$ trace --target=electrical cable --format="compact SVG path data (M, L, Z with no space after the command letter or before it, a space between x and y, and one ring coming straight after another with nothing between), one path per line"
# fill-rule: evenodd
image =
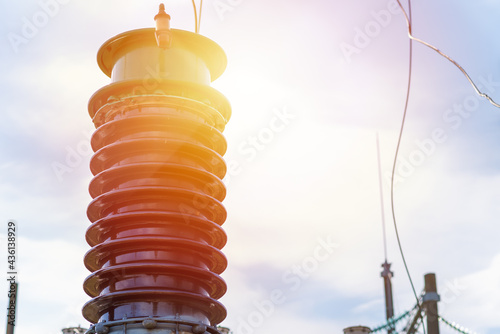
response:
M198 33L198 17L196 5L194 0L192 0L192 4L194 12L195 24L195 33Z
M397 1L405 17L407 23L408 29L408 35L410 39L420 43L430 48L448 60L456 66L465 76L477 94L482 97L487 99L494 107L500 108L500 104L496 102L488 95L480 91L477 86L463 67L450 57L444 53L436 47L420 39L413 36L411 29L411 12L409 17L401 4L399 0Z
M198 30L197 32L198 34L200 29L201 23L202 10L203 4L203 0L200 0L200 5L198 19Z
M409 310L397 317L389 319L385 324L379 326L372 329L371 328L371 333L373 333L386 329L390 328L393 326L394 326L400 321L409 316L412 310Z
M395 169L404 127L410 93L412 65L412 42L413 40L426 46L433 50L445 58L457 67L461 71L472 86L477 95L487 99L495 107L500 108L500 104L494 101L490 96L485 93L481 92L477 86L464 68L453 59L433 45L413 36L412 29L411 0L408 0L408 13L407 13L399 0L396 0L404 15L408 29L408 35L410 40L409 71L407 93L402 123L397 145L391 178L391 206L395 231L399 248L410 283L418 305L420 305L414 286L404 255L401 245L396 220L394 208L394 198L393 194ZM439 320L461 333L467 334L472 333L470 330L466 329L439 316ZM422 327L425 334L425 325L422 321Z
M395 212L394 199L394 179L396 166L403 133L408 108L411 86L412 64L412 56L413 52L412 45L412 39L410 39L409 44L409 64L408 81L406 97L402 121L395 154L391 176L391 208L393 220L394 227L399 249L402 259L413 293L418 305L420 306L420 302L415 289L414 285L404 254L398 230ZM409 14L409 19L405 11L405 16L407 20L409 32L411 35L411 0L408 0ZM397 0L398 4L402 9L402 6L399 0ZM425 334L425 327L422 322L423 328Z
M455 330L460 333L465 334L476 334L476 333L454 322L449 321L445 319L441 316L438 316L438 319L447 325L451 328Z
M203 0L200 0L199 11L198 11L194 0L192 0L192 4L194 12L195 24L195 33L199 33L201 22L202 9L203 5Z

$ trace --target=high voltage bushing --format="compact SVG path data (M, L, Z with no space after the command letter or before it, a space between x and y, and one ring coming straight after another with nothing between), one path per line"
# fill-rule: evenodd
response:
M97 333L117 332L123 328L148 330L166 328L176 332L203 333L217 333L216 327L226 316L226 308L217 300L226 292L226 284L219 275L226 268L227 260L220 250L226 244L226 236L221 227L227 216L222 204L226 191L221 180L227 171L222 157L226 150L226 142L222 133L231 113L229 102L222 94L210 87L210 83L222 74L226 66L226 55L216 43L198 34L169 28L169 15L160 6L160 13L155 17L157 28L128 31L112 38L103 44L98 53L98 63L102 71L112 79L112 83L98 90L89 100L89 112L97 130L90 140L94 153L89 166L94 176L88 188L93 199L86 212L92 223L85 236L91 248L85 256L85 265L93 273L84 281L84 290L92 299L83 306L83 316L94 325L90 331Z

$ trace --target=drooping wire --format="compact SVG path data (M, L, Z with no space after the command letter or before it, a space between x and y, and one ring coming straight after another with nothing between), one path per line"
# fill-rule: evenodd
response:
M197 9L196 4L194 0L192 0L192 4L194 12L195 24L195 33L199 33L201 22L201 17L203 4L203 0L200 0L200 4L199 11Z
M199 29L198 28L198 14L195 2L196 1L192 0L192 4L194 12L195 24L195 33L198 33Z
M487 99L494 107L500 108L500 104L496 102L488 95L480 91L477 86L463 67L450 57L444 53L436 47L420 39L413 36L411 29L411 13L409 17L401 4L399 0L397 1L405 17L407 23L408 29L408 35L410 39L420 43L428 47L436 52L445 58L457 67L465 76L477 94L482 97Z
M198 29L197 33L199 33L200 28L201 24L202 8L203 8L203 0L200 0L200 5L198 19Z
M398 156L405 124L408 107L411 88L412 64L413 47L412 38L409 41L409 65L408 80L406 98L401 126L398 138L396 150L392 169L391 178L391 207L393 222L394 227L399 249L402 259L413 293L418 305L420 306L420 302L414 286L404 254L398 230L395 212L394 199L394 180L397 161ZM408 8L409 17L405 15L407 19L408 27L410 35L411 33L411 0L408 0ZM399 0L397 1L400 7L403 8ZM423 326L424 332L425 334L425 326Z

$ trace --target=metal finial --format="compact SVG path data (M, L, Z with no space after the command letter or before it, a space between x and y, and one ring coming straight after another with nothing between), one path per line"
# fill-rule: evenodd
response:
M166 18L170 19L170 15L167 14L165 10L165 6L162 2L159 6L159 11L157 15L153 18L156 20L161 17L168 17Z

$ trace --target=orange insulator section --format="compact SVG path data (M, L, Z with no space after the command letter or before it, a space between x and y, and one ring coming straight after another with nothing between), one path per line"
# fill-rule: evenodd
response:
M89 112L97 129L90 141L95 152L89 167L94 175L89 190L93 199L88 208L87 215L92 223L85 236L91 248L85 256L85 265L93 273L85 280L84 291L93 298L83 308L83 316L92 323L134 318L168 318L214 326L226 317L226 310L217 300L226 292L226 286L219 274L225 270L228 261L220 250L225 244L226 236L221 227L226 218L226 211L222 204L226 191L221 180L227 171L222 157L227 149L222 132L230 116L230 106L225 97L208 85L224 71L226 61L224 53L217 44L197 34L176 30L170 31L168 48L157 47L154 29L141 29L116 36L105 43L99 51L98 60L101 69L112 78L112 83L96 92L89 102Z

